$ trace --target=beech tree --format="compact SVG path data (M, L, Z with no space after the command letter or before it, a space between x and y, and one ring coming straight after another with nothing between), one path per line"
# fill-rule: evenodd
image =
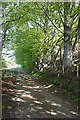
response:
M6 22L4 22L7 27L8 32L7 32L6 36L6 40L4 45L5 47L9 45L8 44L12 45L12 48L10 49L14 49L17 63L22 65L22 67L32 67L36 66L39 69L50 66L51 67L55 68L56 67L57 59L60 59L61 63L60 62L61 67L65 68L65 70L68 66L72 65L72 56L73 50L78 41L77 40L77 36L79 32L78 28L79 20L80 12L79 14L80 5L73 2L71 3L57 3L47 2L37 3L39 2L30 3L26 2L28 3L19 3L17 6L16 4L12 5L12 4L8 6L10 7L6 8L10 11L6 17Z

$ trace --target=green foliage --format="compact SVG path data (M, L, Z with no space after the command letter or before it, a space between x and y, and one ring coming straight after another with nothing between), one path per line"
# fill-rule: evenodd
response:
M36 65L39 67L41 63L41 59L42 60L46 57L46 63L50 62L57 63L56 65L59 66L53 69L53 63L50 70L44 70L44 72L40 72L34 74L46 83L48 84L52 84L57 87L62 88L64 93L72 96L72 98L77 99L76 95L76 91L78 86L78 82L70 82L70 79L75 79L71 77L73 76L73 75L70 70L71 75L67 70L66 72L69 77L65 80L65 78L61 77L57 77L59 72L59 74L61 74L63 58L64 48L64 32L65 32L66 36L66 39L69 38L68 40L69 44L70 42L71 48L76 44L78 40L76 42L76 36L78 33L78 22L80 15L80 5L78 4L73 3L51 2L44 2L40 3L36 2L22 2L17 5L14 3L4 3L3 1L3 6L6 16L2 25L4 35L4 40L5 42L4 47L8 48L8 50L12 49L15 51L16 63L21 65L23 67L22 68L30 70L35 67L37 62L38 63L40 64ZM62 60L59 64L57 58ZM3 59L2 63L5 67L5 63ZM42 61L42 65L44 66L45 62L43 61ZM74 70L72 70L73 67L69 69L71 69L73 72ZM4 31L7 31L5 35ZM65 31L64 30L66 27ZM5 38L6 35L6 40Z
M77 38L75 38L77 34L79 15L79 11L80 7L78 4L70 3L57 3L45 2L39 3L35 2L29 3L21 3L18 5L10 3L8 4L4 4L4 11L6 15L5 20L3 24L4 32L6 29L6 34L3 35L7 37L6 38L5 46L3 46L8 48L8 50L13 49L15 52L16 61L17 63L22 65L23 68L31 68L37 65L38 69L42 60L42 64L43 68L46 62L47 63L51 61L52 63L52 67L54 67L53 63L57 63L57 58L60 59L61 59L61 61L58 65L59 70L60 72L63 62L64 44L64 32L66 33L66 40L68 36L68 38L71 38L68 41L71 45L72 48L74 43L75 44L76 44L75 39ZM67 27L71 28L64 31L64 29L64 25L66 29ZM45 59L46 57L46 61Z
M27 29L28 30L21 32L23 31L19 32L19 35L17 35L14 46L15 48L16 61L17 63L22 65L23 68L29 68L33 67L37 58L37 56L41 53L38 52L41 46L40 47L41 43L40 39L41 35L41 32L37 32L36 33L35 28L31 28ZM17 45L18 43L18 47Z
M1 61L2 65L2 68L6 68L7 67L6 62L4 58L3 57Z

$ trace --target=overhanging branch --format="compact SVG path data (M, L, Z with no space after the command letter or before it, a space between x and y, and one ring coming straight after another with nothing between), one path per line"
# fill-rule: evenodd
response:
M45 14L48 19L52 24L55 28L63 34L64 34L64 32L54 24L53 20L51 20L51 19L44 10L44 8L45 7L41 8L38 3L35 4L38 5L38 6Z

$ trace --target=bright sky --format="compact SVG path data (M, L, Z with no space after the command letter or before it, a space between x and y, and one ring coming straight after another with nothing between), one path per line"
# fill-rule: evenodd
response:
M20 65L16 64L15 59L15 57L11 55L15 54L14 53L14 51L13 50L7 51L7 49L3 49L3 53L5 53L7 54L3 54L3 58L5 59L7 67L9 68L13 68L20 67ZM10 56L12 57L9 57Z

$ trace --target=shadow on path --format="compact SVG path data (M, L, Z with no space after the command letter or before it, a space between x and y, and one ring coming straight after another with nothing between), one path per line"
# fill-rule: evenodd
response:
M40 84L37 80L32 78L31 76L27 75L19 75L13 78L10 78L6 76L5 79L2 80L2 113L3 118L78 118L78 113L77 109L73 108L71 104L60 97L56 95L54 95L54 91L53 90L53 95L48 89L48 87L45 87L45 85Z

